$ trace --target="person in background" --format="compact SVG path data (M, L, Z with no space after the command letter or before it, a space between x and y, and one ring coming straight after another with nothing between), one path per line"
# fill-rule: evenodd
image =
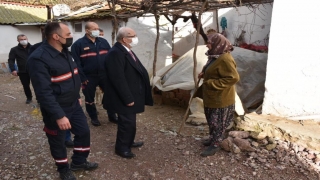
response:
M31 81L34 87L37 100L40 104L40 108L43 118L44 128L50 147L51 154L54 158L61 180L75 180L76 178L71 171L84 170L92 170L97 168L99 164L86 161L90 151L90 130L84 113L81 106L80 91L81 83L77 66L67 48L71 46L73 38L67 24L56 22L50 22L45 27L45 33L47 40L38 48L32 53L28 59L27 68L30 75ZM68 162L66 146L65 145L66 130L70 130L74 135L74 144L72 160L70 167Z
M95 97L96 87L99 86L104 93L106 86L105 82L106 80L106 75L104 67L105 58L110 48L111 48L107 40L99 37L99 26L94 22L87 22L85 26L86 33L85 36L79 39L72 45L71 50L72 55L74 59L77 64L82 84L82 91L85 97L85 102L86 110L91 119L91 124L95 126L102 126L98 118L96 106L94 102ZM108 117L110 122L117 123L117 117L115 113L109 110L107 111Z
M12 75L17 76L19 76L19 78L23 87L25 95L26 95L26 104L30 104L32 100L32 93L30 87L30 79L29 75L26 70L26 67L29 49L32 47L28 40L27 36L23 34L19 34L17 37L18 45L12 48L11 49L9 53L8 63L11 71ZM15 62L17 63L17 67L15 66Z
M107 84L103 99L103 107L108 110L118 113L118 128L115 149L116 154L124 158L132 158L136 156L131 150L132 147L140 147L145 143L141 142L134 142L136 131L136 114L139 113L144 112L145 105L153 105L153 100L152 98L148 72L131 49L138 44L138 38L135 31L132 29L127 27L123 27L119 29L116 39L117 41L115 44L110 50L105 58L105 67L107 76L106 81Z
M104 33L103 29L99 28L99 37L104 38Z
M220 150L220 144L223 139L223 136L226 129L230 124L232 122L235 109L235 85L240 79L236 68L236 64L230 52L233 51L233 47L229 41L222 35L218 33L208 35L208 39L207 46L209 50L207 52L208 60L202 71L198 76L199 79L203 77L203 84L199 87L193 97L199 97L203 99L204 109L205 114L209 128L210 139L202 143L206 146L210 146L206 150L201 153L201 156L209 156L213 155Z

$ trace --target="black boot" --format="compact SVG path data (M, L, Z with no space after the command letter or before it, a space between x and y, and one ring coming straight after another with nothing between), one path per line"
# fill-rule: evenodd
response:
M62 172L58 172L60 173L60 176L61 180L76 180L76 178L70 170L69 169L67 170Z
M28 97L26 101L26 104L30 104L32 101L32 97Z
M111 113L107 112L109 121L116 124L118 123L118 116L117 118L116 113Z
M100 121L96 118L92 119L94 118L91 118L91 124L95 126L101 126L101 125Z
M72 171L83 170L92 170L97 168L98 167L98 163L90 162L86 161L85 163L79 165L75 165L72 161L71 165L71 169Z

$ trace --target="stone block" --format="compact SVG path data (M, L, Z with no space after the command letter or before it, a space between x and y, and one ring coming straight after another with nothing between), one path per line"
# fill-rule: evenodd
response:
M249 137L249 132L245 131L230 131L229 134L229 136L231 136L235 138L237 138L244 139Z
M163 100L162 95L156 94L153 95L154 104L161 105L162 105L163 102L162 98Z
M255 151L255 148L251 147L250 142L248 140L239 138L234 138L233 141L233 143L237 145L239 147L241 151L249 151L247 152Z

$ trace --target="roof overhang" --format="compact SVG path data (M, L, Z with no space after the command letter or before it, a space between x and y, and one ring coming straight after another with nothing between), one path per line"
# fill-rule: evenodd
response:
M12 25L23 26L29 26L27 25L31 26L34 26L45 25L48 23L23 23L19 24L14 24Z

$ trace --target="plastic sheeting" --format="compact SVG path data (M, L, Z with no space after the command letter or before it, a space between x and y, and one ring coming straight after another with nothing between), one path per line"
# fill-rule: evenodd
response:
M237 93L242 103L245 108L249 108L256 105L261 103L263 100L265 88L264 87L266 73L267 53L259 53L254 51L248 50L242 48L234 47L234 51L231 53L235 60L237 64L237 69L240 76L240 81L236 85ZM152 79L152 85L163 91L169 91L174 89L193 90L195 86L193 75L193 66L194 68L193 55L194 49L191 49L172 64L165 67L156 72L156 76ZM207 60L207 56L205 54L208 48L204 45L202 45L197 47L197 74L200 73Z

